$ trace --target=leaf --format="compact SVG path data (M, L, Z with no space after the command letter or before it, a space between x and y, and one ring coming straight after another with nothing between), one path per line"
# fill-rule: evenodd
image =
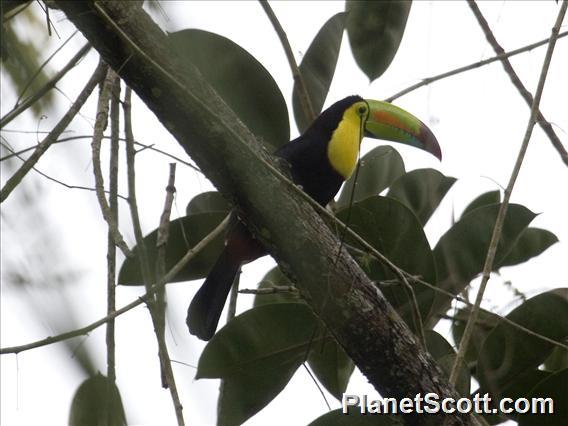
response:
M485 339L498 323L499 319L496 315L481 308L478 314L478 318L474 327L472 333L465 356L465 359L468 364L477 362L478 357L478 353L482 346ZM453 321L452 326L452 334L454 341L458 344L460 344L467 321L471 313L471 307L464 307L456 310L455 315L456 320Z
M337 399L341 401L343 393L345 392L355 366L353 362L340 345L332 337L320 343L312 346L308 358L308 363L317 378L326 389Z
M371 82L381 76L386 70L392 61L398 49L403 36L411 6L411 2L393 0L376 2L370 1L346 0L346 9L349 13L347 21L347 30L353 55L359 67L366 74Z
M308 426L401 426L405 424L402 416L397 416L389 414L373 415L361 414L359 407L349 407L348 414L344 414L341 409L333 410L319 417L310 423ZM358 397L356 394L354 397Z
M555 425L562 426L566 425L568 418L568 404L566 404L568 376L568 369L564 369L543 380L532 390L528 396L528 401L533 402L538 398L542 403L543 411L547 409L547 414L528 414L518 416L519 426L548 425ZM555 411L550 413L551 408Z
M211 232L226 216L226 212L216 212L212 213L204 213L187 216L171 221L169 237L166 246L166 270L170 269L193 247ZM198 279L206 276L216 260L223 247L224 236L220 235L208 243L170 282L178 282ZM118 283L122 285L144 285L140 270L139 249L136 245L133 250L134 257L125 259L119 272ZM154 278L157 252L156 244L157 238L157 229L143 238L151 273Z
M253 306L256 307L267 304L280 303L304 303L304 300L300 297L298 293L286 292L288 293L275 293L271 294L255 295ZM279 267L275 267L268 272L266 274L258 285L258 289L265 289L272 288L276 286L292 286L293 284L281 271Z
M227 215L231 209L231 205L227 201L218 191L210 191L208 192L204 192L197 195L191 199L186 208L186 215L188 216L193 214L217 212L223 212Z
M310 345L320 342L319 326L314 315L307 305L300 303L265 304L252 309L234 318L211 339L204 349L199 360L196 379L207 378L222 378L224 382L224 390L219 412L219 425L235 425L240 424L266 406L272 399L278 395L304 360Z
M454 294L459 294L469 283L475 277L482 272L493 229L500 205L492 204L475 209L455 223L440 239L434 250L438 274L438 286ZM514 204L510 204L506 214L501 236L497 249L495 260L495 265L499 265L502 260L509 254L519 237L536 215L524 206ZM450 297L436 293L431 319L437 314L448 309Z
M322 385L333 395L340 400L342 394L346 388L354 368L354 364L344 351L333 338L329 337L318 344L312 344L309 349L308 362L315 375ZM277 293L265 295L255 295L254 306L255 307L273 303L305 303L298 293L286 292L288 293ZM281 271L279 267L275 267L266 274L258 286L259 289L265 289L277 286L289 286L293 284Z
M192 64L199 70L201 74L247 127L258 137L262 138L272 151L290 140L288 113L285 101L275 81L265 68L251 55L241 47L229 39L213 33L196 29L186 29L168 35L172 46L178 54L178 59L184 64ZM193 67L187 66L187 73L192 74Z
M409 209L399 202L387 197L375 196L356 203L351 208L351 213L347 207L336 214L341 221L346 221L349 215L349 227L400 268L413 275L420 276L428 282L436 282L436 272L432 251L422 228L416 217ZM359 262L372 280L378 282L384 295L412 329L416 329L412 317L412 306L410 302L409 291L401 282L389 285L381 285L381 281L390 280L398 278L387 268L377 261L359 257ZM423 317L429 312L433 298L433 293L426 287L418 284L413 286L420 311ZM347 237L346 243L357 245L351 238Z
M497 204L501 202L500 195L500 191L496 190L497 191L490 191L480 195L471 202L464 210L461 216L463 218L464 216L477 208L492 204Z
M520 236L518 240L506 257L497 264L497 268L500 268L504 266L510 266L523 263L534 257L538 256L558 241L558 237L550 231L538 228L527 228Z
M446 177L438 171L433 169L418 169L409 172L401 176L393 182L387 194L388 197L398 200L415 213L422 225L425 225L448 191L457 180L452 177Z
M74 426L94 426L103 425L115 426L126 425L126 421L124 409L118 388L113 383L111 397L108 399L108 379L100 373L87 379L80 385L72 399L68 424Z
M353 187L355 184L355 192L353 196L353 202L357 202L378 194L388 187L394 181L405 173L405 168L403 160L399 153L393 148L389 146L379 146L370 151L361 159L358 172L354 173L347 181L344 185L337 203L337 210L348 206L352 196Z
M552 344L525 332L505 322L501 321L487 337L479 354L477 369L477 377L482 388L496 396L500 396L505 388L513 381L523 373L536 368L546 360L554 348ZM507 318L536 333L557 341L564 341L568 336L568 300L564 297L554 293L558 291L543 293L528 300L511 312Z
M456 354L453 348L447 340L438 333L432 330L426 330L425 333L426 346L429 352L448 377L449 377L456 358ZM464 363L460 363L460 367L458 377L455 386L458 391L461 395L469 395L470 383L471 377L469 371Z
M322 111L335 71L345 25L346 13L342 12L330 18L321 28L307 50L299 67L313 110L316 117ZM302 107L297 83L295 82L292 96L294 116L298 128L301 134L308 128L312 120L306 114Z

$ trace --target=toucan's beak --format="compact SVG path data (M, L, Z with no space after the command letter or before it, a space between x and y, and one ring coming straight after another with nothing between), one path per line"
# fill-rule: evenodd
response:
M369 116L365 125L365 136L396 142L407 144L424 150L436 156L440 161L442 157L441 150L436 138L429 128L420 120L406 111L392 104L386 102L374 100L366 100L369 106Z

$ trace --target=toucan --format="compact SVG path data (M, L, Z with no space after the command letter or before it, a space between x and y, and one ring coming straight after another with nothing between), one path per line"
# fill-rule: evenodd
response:
M441 160L441 152L439 144L430 129L417 118L404 110L389 103L375 100L366 100L358 96L349 96L333 104L319 115L302 135L279 148L274 154L287 162L292 180L296 184L320 205L326 206L337 194L343 182L351 176L357 164L360 146L363 136L403 143L423 149L432 154ZM252 234L233 211L229 221L224 248L216 262L190 304L186 322L190 333L203 340L209 340L213 336L230 289L242 265L269 253Z

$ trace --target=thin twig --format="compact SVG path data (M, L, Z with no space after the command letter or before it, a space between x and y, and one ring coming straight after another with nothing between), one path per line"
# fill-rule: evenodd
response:
M127 86L124 103L123 102L126 143L127 167L128 186L130 209L137 246L139 263L147 294L152 287L152 283L157 281L152 277L150 269L139 217L136 198L135 177L135 161L134 138L132 129L131 114L131 89ZM180 400L164 334L160 330L160 323L159 315L156 309L156 294L148 297L146 301L155 332L158 345L158 355L160 362L162 379L164 387L169 389L176 415L177 422L179 426L183 426L185 424L183 416L183 407Z
M504 192L504 198L499 210L496 220L484 265L481 283L476 297L475 304L472 310L464 331L450 376L450 383L455 384L458 375L459 365L464 359L474 327L479 314L479 310L483 297L493 266L495 256L502 231L504 221L513 189L525 156L533 129L536 123L539 105L559 30L568 6L568 1L564 0L560 9L554 27L552 28L550 40L543 64L534 99L532 103L530 116L525 133L508 185Z
M20 104L5 115L0 121L0 130L20 114L26 110L50 90L66 75L68 71L72 69L86 53L90 50L91 46L87 44L82 47L58 73L35 93L26 99Z
M310 123L315 120L316 116L304 79L295 60L294 55L287 37L286 33L280 24L277 18L267 0L258 0L267 15L272 25L278 36L284 51L290 67L302 109L307 120Z
M37 173L41 176L57 184L65 187L69 189L76 189L85 190L93 192L97 189L89 187L77 185L71 185L67 183L57 179L43 172L34 166L32 170ZM3 143L2 146L13 153L9 155L11 157L16 157L23 162L27 161L19 155L19 152L14 152L12 148ZM127 198L119 194L118 197L127 201ZM93 137L91 136L86 137L90 139ZM57 143L61 140L54 142L53 144ZM106 193L110 192L105 190L105 194ZM8 156L4 157L4 158L8 157Z
M171 163L170 165L168 182L166 188L166 196L163 211L161 215L157 235L157 241L156 246L157 250L156 259L156 282L166 273L166 246L169 236L169 228L171 211L175 193L175 179L176 163ZM159 338L165 342L165 328L166 322L165 318L166 308L166 293L164 288L156 292L155 308L157 323L157 329L160 334ZM162 377L162 385L167 388L167 382L164 374Z
M466 0L484 33L487 40L497 54L503 55L504 50L495 37L489 25L474 0ZM537 116L536 120L553 145L560 155L563 162L568 166L568 153L563 146L550 123L544 117L540 110L537 108ZM533 96L524 85L511 64L507 57L500 58L504 69L511 81L527 104L531 109L534 102Z
M37 341L22 345L2 348L0 348L0 355L9 354L17 354L29 350L66 340L76 337L85 335L111 320L123 314L144 303L148 297L152 295L175 277L180 272L184 269L188 262L203 250L214 239L223 234L229 221L228 215L216 228L193 247L187 251L185 255L168 272L141 297L108 315L84 327L54 336L51 336Z
M111 95L111 90L114 84L115 79L119 77L109 67L99 95L96 118L93 137L91 145L93 169L97 199L104 219L108 225L114 242L121 250L127 258L134 256L124 240L116 221L111 215L109 206L105 196L104 183L100 158L100 150L102 137L107 124L109 109L109 102Z
M497 61L507 58L535 49L548 43L550 38L544 39L511 51L510 52L502 53L490 58L472 63L431 77L426 78L408 87L385 99L386 102L391 102L411 92L440 80L475 69L479 68ZM558 39L562 38L568 35L568 30L559 34Z
M17 107L24 95L27 90L31 85L35 79L41 72L45 67L53 58L57 53L61 51L64 47L78 32L78 30L75 30L52 54L45 60L30 78L24 87L21 91L16 101L14 108Z
M135 145L143 148L136 152L140 152L147 149L158 153L165 156L193 169L194 170L200 173L203 173L200 169L194 165L174 155L154 147L154 145L148 145L135 141L134 142ZM36 146L31 146L16 152L11 149L12 153L0 158L0 162L7 160L15 156L18 156L36 148ZM86 135L84 136L75 136L71 137L61 138L53 142L53 144L63 143L65 142L82 139L92 139L92 135ZM124 142L127 140L124 138L119 138L119 141ZM6 128L1 130L5 132L10 132ZM103 139L109 139L109 136L103 136ZM34 131L33 134L38 133Z
M58 138L67 127L82 107L96 86L104 77L106 70L106 65L101 63L96 69L91 77L75 101L67 112L56 125L50 133L36 146L34 151L30 156L6 183L0 192L0 202L3 202L37 162L45 152Z
M115 77L111 91L111 107L110 114L111 132L109 176L109 202L110 214L113 220L118 224L118 174L120 115L120 79ZM111 409L113 402L113 397L116 378L115 357L115 322L113 318L107 323L106 330L107 368L107 396L106 400L107 408L107 423L112 424L113 409ZM107 315L116 310L116 246L112 237L112 233L109 226L107 241Z
M239 290L239 293L244 294L249 294L262 296L263 295L270 295L282 293L287 293L298 294L298 290L294 285L286 286L282 286L274 285L266 288L248 289L243 289Z

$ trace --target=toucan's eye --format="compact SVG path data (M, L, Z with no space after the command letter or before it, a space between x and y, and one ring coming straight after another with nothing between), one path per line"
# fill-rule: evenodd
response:
M360 106L358 109L358 111L359 115L363 116L367 113L367 109L366 106Z

